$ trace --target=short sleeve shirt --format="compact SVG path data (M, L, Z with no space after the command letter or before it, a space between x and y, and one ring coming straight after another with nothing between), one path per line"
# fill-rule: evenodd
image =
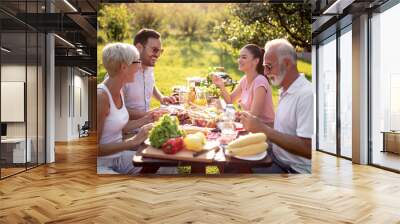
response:
M136 73L134 82L128 83L122 88L124 93L126 106L127 108L136 109L140 111L145 112L149 111L151 98L153 94L153 90L155 81L154 76L154 67L149 67L145 69L146 70L141 69Z
M304 76L300 75L290 86L286 91L281 93L279 103L276 114L274 129L278 131L289 135L293 135L305 138L311 138L314 132L314 98L312 85ZM274 154L279 161L290 166L293 169L300 173L311 173L311 160L291 153L280 147L274 144L273 149Z
M244 110L250 111L254 98L257 88L263 88L266 92L266 99L262 105L257 105L263 108L264 113L257 118L261 119L265 123L273 123L275 118L275 114L274 109L272 98L272 90L265 76L259 74L253 81L248 88L246 75L241 79L239 83L239 88L241 88L240 105Z

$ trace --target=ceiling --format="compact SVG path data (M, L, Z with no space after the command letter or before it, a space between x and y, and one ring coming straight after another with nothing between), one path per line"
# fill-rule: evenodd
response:
M346 24L351 23L352 18L359 16L360 14L375 10L375 9L389 1L387 0L316 0L313 1L312 14L313 15L312 22L312 29L313 43L324 37L320 37L320 35L328 36L332 34L330 33L336 32L334 25L338 28Z
M6 54L9 60L20 58L24 58L26 54L29 58L36 55L37 47L37 35L47 32L57 34L55 41L56 66L76 66L84 69L95 75L97 66L97 45L96 41L97 37L97 0L40 0L29 1L23 0L0 0L0 26L2 33L2 45L11 50L11 52ZM39 43L39 50L44 44ZM26 31L27 35L20 35Z

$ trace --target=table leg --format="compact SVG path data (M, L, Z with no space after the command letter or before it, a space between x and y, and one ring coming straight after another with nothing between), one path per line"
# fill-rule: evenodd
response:
M386 133L383 133L383 150L380 152L386 152Z
M238 169L238 173L247 174L253 173L252 172L252 171L250 167L248 166L240 166Z
M217 165L218 169L219 169L219 173L222 174L224 173L224 165Z
M161 166L143 166L140 172L142 174L155 174L157 172L160 167Z
M191 174L206 174L206 166L204 165L192 165L191 168Z

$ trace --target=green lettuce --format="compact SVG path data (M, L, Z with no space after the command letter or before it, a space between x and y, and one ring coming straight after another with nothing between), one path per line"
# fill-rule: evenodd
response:
M149 139L152 146L156 148L160 148L165 142L172 138L183 136L183 131L179 129L179 123L178 119L174 116L165 115L158 120L155 124L151 131L150 130L150 135Z

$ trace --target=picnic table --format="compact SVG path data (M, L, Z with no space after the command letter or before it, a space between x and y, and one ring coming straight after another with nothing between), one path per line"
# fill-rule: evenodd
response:
M272 160L269 156L265 155L265 157L254 160L250 160L240 159L230 156L224 145L219 145L219 150L209 150L209 152L199 156L193 156L193 152L185 150L179 152L173 155L166 155L162 150L153 148L149 143L137 150L132 162L135 167L142 167L141 173L156 173L159 167L167 167L190 166L192 167L192 173L205 173L206 166L218 166L220 173L224 173L224 171L231 173L251 173L251 168L260 167L267 167L272 164ZM226 104L223 100L218 99L208 105L214 106L219 109L224 108ZM243 135L249 132L243 131L237 135ZM176 109L176 106L170 105L172 110ZM271 149L271 145L270 143L267 152Z
M167 167L190 166L192 167L192 173L205 173L205 166L218 166L220 173L224 173L225 170L235 173L251 173L251 168L262 167L269 167L272 163L272 159L267 154L263 159L253 161L234 158L228 154L223 146L221 146L218 152L211 151L200 156L196 157L192 156L166 155L161 150L155 149L159 151L159 156L155 153L146 153L146 151L153 148L150 146L145 146L138 150L133 158L133 164L137 167L143 167L141 173L155 173L159 167ZM192 154L192 152L185 151L181 153ZM205 157L210 156L211 154L211 159L205 159ZM270 148L266 151L270 150Z

